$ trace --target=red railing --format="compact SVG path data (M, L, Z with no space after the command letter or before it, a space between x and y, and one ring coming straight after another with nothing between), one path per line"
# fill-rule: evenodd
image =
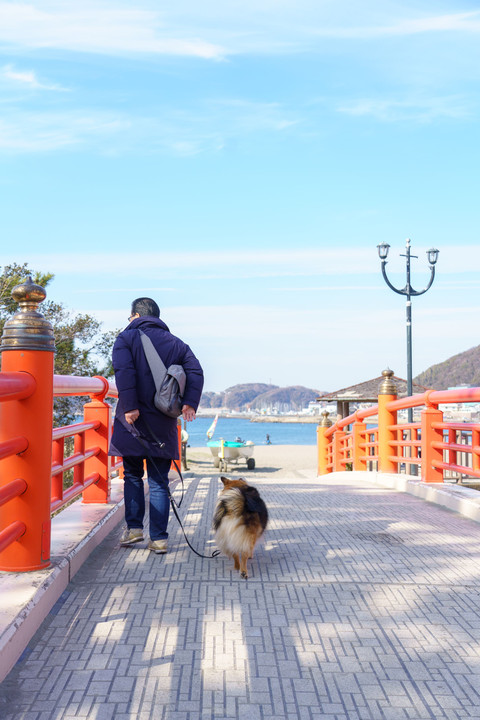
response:
M0 568L6 570L29 570L47 566L49 562L50 515L82 494L84 502L108 503L110 499L110 477L122 466L122 459L107 456L112 427L111 408L104 398L118 396L115 385L100 377L89 378L52 375L49 384L35 366L34 353L23 352L21 357L30 356L30 371L0 372L0 551ZM43 448L39 454L35 447L38 433L45 435L45 424L51 416L53 397L84 396L90 400L84 406L84 422L52 429L50 420L50 450ZM29 404L28 400L34 398L42 388L43 414L38 412L38 404ZM43 517L40 529L34 518L45 507L49 517ZM73 470L73 480L70 487L65 487L64 475ZM16 541L30 539L25 552L19 552L23 544ZM64 456L67 445L72 445L72 454ZM22 428L24 433L15 432L16 428ZM44 352L39 360L46 360ZM48 400L48 386L52 392ZM10 359L14 353L3 356Z
M445 391L430 391L407 398L397 399L394 389L390 386L383 390L381 386L377 405L367 409L359 410L329 426L326 418L318 428L318 473L323 474L347 469L358 470L377 470L381 472L412 472L412 468L417 468L422 482L442 482L447 479L458 479L462 477L480 478L480 423L449 422L444 420L444 412L451 405L480 402L480 387ZM398 412L410 408L420 409L420 422L398 423ZM377 425L368 427L364 420L378 416Z
M118 396L115 386L102 377L80 377L55 375L53 362L55 349L53 329L37 309L46 296L45 290L28 279L13 289L12 296L19 305L17 313L5 323L0 346L2 365L0 373L0 571L25 571L46 568L50 563L51 515L82 494L83 503L108 503L110 499L110 484L112 473L121 467L122 459L109 457L108 453L112 429L112 410L105 398ZM87 397L82 422L53 429L53 398L69 396ZM65 475L71 476L65 484Z
M83 396L90 395L92 401L84 406L84 422L53 429L52 436L52 477L51 510L53 512L61 508L80 495L84 495L84 501L89 502L84 492L90 485L97 485L103 477L110 478L112 474L122 466L122 458L108 458L108 445L102 449L101 444L95 444L95 438L102 435L110 440L111 430L104 427L101 421L111 423L110 413L104 401L105 397L117 397L118 393L114 384L101 377L87 378L83 377L54 375L53 382L54 397ZM103 465L103 474L97 469L92 472L85 472L91 458L96 458L99 464ZM73 481L69 488L65 488L64 478L66 473L73 469ZM95 502L108 502L109 494L109 487L105 498L97 496ZM88 420L92 413L104 415L94 420ZM65 457L65 453L72 444L73 439L73 453Z

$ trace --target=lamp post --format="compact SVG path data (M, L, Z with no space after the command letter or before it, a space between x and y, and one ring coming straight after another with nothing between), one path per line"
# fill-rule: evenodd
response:
M395 287L389 280L386 273L386 267L388 254L390 245L384 242L377 246L378 252L381 262L382 275L386 283L394 292L406 296L406 319L407 341L407 395L412 396L412 333L411 326L412 322L411 305L411 297L424 294L431 286L434 280L435 274L435 267L438 257L439 251L433 247L427 251L427 258L429 263L431 274L428 284L423 290L417 291L412 288L410 280L410 261L411 257L417 258L418 256L411 255L411 242L408 238L406 241L406 254L401 256L406 257L406 284L404 288L400 289ZM413 408L408 408L408 422L413 423Z

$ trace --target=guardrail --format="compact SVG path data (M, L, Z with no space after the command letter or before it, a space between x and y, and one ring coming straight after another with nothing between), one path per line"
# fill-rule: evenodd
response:
M54 344L52 328L38 311L38 307L46 295L44 289L33 284L30 278L11 293L19 304L19 310L5 325L0 348L2 355L2 369L0 373L0 570L25 571L46 568L50 563L50 542L51 514L81 495L84 503L108 503L110 499L110 478L121 465L121 460L107 456L112 427L111 407L104 399L117 396L115 385L100 377L89 378L53 375ZM53 429L53 398L64 396L84 396L89 400L84 406L83 422ZM70 470L74 472L71 487L64 488L64 474ZM65 457L65 446L73 444L73 452Z
M105 402L105 397L117 397L118 393L114 384L99 376L91 378L54 375L54 397L79 396L90 395L91 401L85 405L83 422L52 429L52 469L51 512L57 511L81 494L84 503L98 502L107 503L110 499L110 485L109 480L113 473L123 466L121 458L112 458L108 456L108 450L112 426L110 406ZM73 469L73 484L65 489L63 474ZM65 457L68 440L73 441L73 453Z
M374 470L391 473L408 472L418 473L422 481L427 483L440 482L461 477L480 478L480 423L445 422L443 407L455 404L480 402L480 387L443 391L431 391L398 400L392 379L393 371L384 371L385 380L379 387L378 405L360 410L331 424L327 412L317 430L318 475L349 469L361 471ZM421 409L420 422L398 423L398 412L410 408ZM368 425L366 419L378 417L377 426Z

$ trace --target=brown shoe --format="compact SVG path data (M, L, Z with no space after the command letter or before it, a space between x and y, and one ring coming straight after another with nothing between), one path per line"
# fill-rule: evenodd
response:
M136 543L143 541L143 530L140 528L127 528L124 532L121 538L120 543L121 546L130 546Z
M148 549L158 554L163 554L167 553L167 540L160 539L158 540L151 540L148 544Z

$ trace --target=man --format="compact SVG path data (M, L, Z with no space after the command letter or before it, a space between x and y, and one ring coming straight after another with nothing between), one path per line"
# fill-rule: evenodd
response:
M119 394L109 455L123 456L124 476L125 519L127 527L121 539L121 545L130 546L143 540L143 522L145 510L145 502L143 482L144 464L146 459L149 488L150 536L148 548L156 553L167 553L167 528L169 515L168 474L172 459L179 459L178 448L177 419L162 414L154 405L155 383L143 349L139 330L143 331L150 339L166 367L175 364L183 365L186 376L186 385L183 397L182 416L187 421L194 421L203 386L203 371L195 355L183 341L171 334L167 326L160 318L160 311L156 302L149 298L137 298L132 304L128 327L120 333L113 347L112 359L116 383Z

